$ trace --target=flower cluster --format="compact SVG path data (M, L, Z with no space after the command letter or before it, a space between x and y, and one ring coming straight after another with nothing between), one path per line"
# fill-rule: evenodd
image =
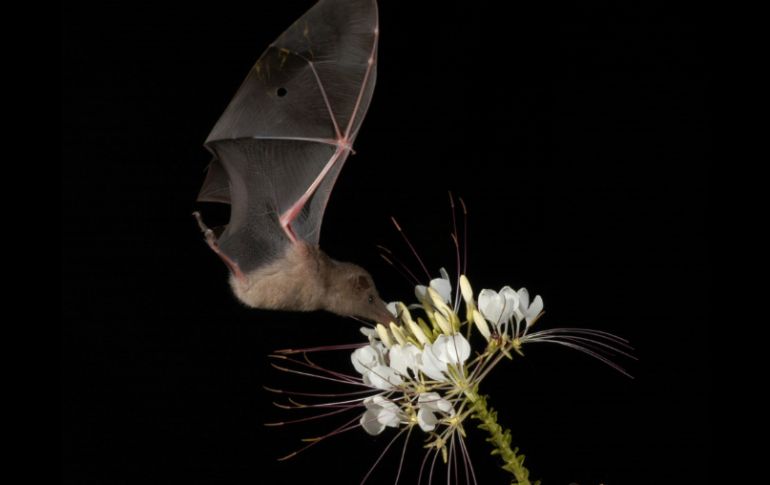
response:
M388 304L394 320L360 329L369 341L365 345L339 346L334 349L354 349L350 359L358 375L349 375L323 368L309 358L308 353L332 348L321 348L286 351L276 356L304 368L300 371L282 366L275 366L282 370L363 387L364 391L344 394L356 398L321 404L300 404L293 400L285 407L334 409L320 416L356 409L361 413L326 436L361 427L371 435L382 434L388 427L399 430L391 444L406 431L408 438L416 428L424 432L426 449L420 474L431 456L430 474L439 455L445 463L456 462L458 456L472 472L469 455L463 440L467 418L475 418L490 435L488 441L496 444L498 453L505 462L503 468L511 472L519 484L530 484L521 456L511 449L509 432L496 423L496 413L486 408L486 399L479 392L479 385L494 367L504 359L511 359L514 353L522 355L522 346L529 343L549 342L571 347L597 358L620 371L626 373L604 355L615 352L630 356L622 349L628 345L623 339L604 332L586 329L548 329L537 332L529 331L543 314L543 299L538 295L531 299L526 288L515 290L507 285L498 291L485 289L475 295L467 278L460 274L455 292L446 270L442 269L441 276L415 288L417 303L409 305L399 301ZM290 354L303 353L304 360L291 359ZM481 343L474 350L472 340ZM313 439L307 448L321 440ZM447 466L448 479L453 467Z
M452 299L452 287L446 271L442 269L442 277L433 279L428 286L417 286L415 293L420 303L410 308L420 310L423 315L415 317L403 302L390 303L389 308L395 319L387 325L380 323L373 329L363 328L361 332L369 338L369 344L355 350L351 357L354 368L361 374L363 383L382 392L364 399L365 411L360 419L361 426L370 434L380 434L386 427L417 426L426 433L432 433L432 445L440 449L445 446L452 434L463 433L462 424L472 406L478 384L486 374L486 367L497 362L489 356L496 354L505 355L506 347L519 348L519 329L531 326L542 313L543 304L541 296L536 296L531 305L526 287L516 291L507 286L498 292L486 289L481 292L476 303L469 281L464 275L460 277L460 292L465 308L465 321L458 314L460 298ZM472 351L469 337L475 327L488 344L486 350L469 361Z

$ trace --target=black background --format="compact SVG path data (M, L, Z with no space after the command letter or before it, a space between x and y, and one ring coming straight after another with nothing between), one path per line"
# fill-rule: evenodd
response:
M614 332L631 340L641 361L628 363L633 381L580 354L558 346L525 348L527 358L503 363L482 386L525 454L533 476L549 484L707 483L709 476L709 269L705 227L709 138L705 100L707 74L692 11L644 2L381 2L379 76L370 111L328 206L321 241L330 256L361 263L372 272L385 299L409 299L413 289L376 255L375 243L387 245L415 267L388 218L396 215L432 270L453 265L447 190L464 197L469 209L469 275L475 287L525 286L544 297L547 313L541 327L582 326ZM373 439L359 430L329 440L285 463L275 459L299 446L299 439L333 428L334 422L266 429L262 423L290 418L261 386L299 388L315 384L291 380L269 366L267 355L275 349L359 341L357 322L319 313L297 314L249 310L239 305L229 293L224 265L207 249L190 215L208 157L201 143L263 48L311 5L310 1L219 2L78 2L64 5L63 46L64 94L63 468L66 483L358 483L388 441L392 431ZM469 441L480 483L507 483L477 429L470 428ZM397 451L376 470L370 483L393 483ZM422 453L414 438L402 483L412 483ZM331 363L344 369L348 361L344 354ZM206 206L210 219L227 214Z

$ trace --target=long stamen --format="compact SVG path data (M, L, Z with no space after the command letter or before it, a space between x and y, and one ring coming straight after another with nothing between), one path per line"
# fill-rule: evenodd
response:
M394 483L394 485L397 485L401 475L404 461L405 457L406 451L413 428L413 426L409 426L407 435L405 439L399 463L398 470Z
M574 342L601 353L604 352L613 357L617 354L637 361L636 357L617 347L607 343L594 339L576 335L564 334L562 335L556 334L549 336L542 336L538 339L551 339L558 338Z
M431 276L426 266L413 245L394 217L391 217L391 219L396 228L412 252L418 262L425 273L426 277L430 280Z
M468 213L466 205L462 197L460 197L459 200L462 208L463 214L463 245L462 243L463 251L463 274L468 274Z
M283 426L289 424L294 424L298 423L311 421L332 416L334 416L359 407L360 406L348 406L343 408L328 412L312 416L290 420L278 422L267 423L263 424L268 427L274 427ZM284 409L300 409L296 407L288 407L282 406L277 403L272 403L277 406Z
M449 455L450 458L447 464L447 485L451 485L451 480L452 472L454 472L454 476L458 477L457 459L456 455L455 442L456 435L454 432L450 438Z
M284 356L275 356L271 355L270 357L284 361L303 368L308 368L325 374L337 380L360 384L363 383L361 379L351 375L331 370L317 365L310 361L306 354L302 354L306 361L299 360ZM271 363L275 368L278 364ZM287 367L286 369L294 370Z
M411 285L415 285L419 284L419 280L414 274L402 261L395 257L388 250L389 256L387 256L380 252L380 257L399 272ZM394 261L398 263L397 266Z
M332 436L357 428L359 426L349 426L354 422L355 422L359 419L356 417L347 422L326 435L317 438L313 438L311 442L295 451L278 459L278 461L284 461L289 459L310 448L325 439Z
M317 374L295 370L290 368L279 366L277 364L271 363L270 365L274 368L281 371L292 374L315 378L328 381L341 383L350 385L365 386L360 379L356 381L350 380L337 379Z
M262 386L266 391L271 392L276 394L289 395L308 397L318 397L322 398L329 397L336 397L351 396L365 394L370 394L372 391L372 389L368 389L359 391L355 391L340 393L313 393L305 392L293 391L271 388L272 387Z
M459 441L460 445L463 455L464 459L464 463L466 474L466 483L471 484L471 478L474 485L478 485L478 483L475 475L475 471L469 453L465 444L464 440L460 439ZM470 471L470 479L468 474Z
M588 343L599 347L602 351L606 351L610 353L617 353L633 360L639 360L634 356L628 352L633 350L626 340L612 334L597 330L577 328L557 328L536 332L522 339L522 342L555 337L575 340L584 344Z
M604 338L610 340L633 351L633 347L629 345L628 340L611 333L594 329L566 327L561 327L559 328L541 330L530 335L530 336L537 335L541 335L555 333L571 332L574 333L581 333L593 335L600 338Z
M561 340L557 338L542 338L540 339L530 340L529 342L533 343L548 342L568 347L577 350L597 359L624 375L632 379L634 378L619 365L598 353L589 349L582 345Z
M374 470L380 462L397 439L405 432L407 428L403 429L392 439L381 453L375 462L371 467L363 479L360 483L363 485L368 479L371 475Z
M357 349L366 345L367 344L359 342L357 343L344 344L327 346L321 346L297 349L283 349L274 351L274 354L281 355L303 354L307 353L320 352L333 351Z
M452 226L452 230L451 237L455 247L456 265L456 277L455 281L458 282L462 271L459 241L456 216L456 210L453 196L451 191L449 191L449 197ZM454 306L453 304L454 310L456 313L459 307L460 293L458 290L455 295Z
M437 446L432 462L431 460L431 464L429 472L429 478L428 485L432 485L433 475L434 469L436 461L440 452L440 450Z
M306 403L300 402L292 398L287 398L287 402L291 404L282 404L275 401L273 404L284 409L313 409L336 408L352 409L360 406L363 401L370 396L366 396L342 401L336 401L320 403Z

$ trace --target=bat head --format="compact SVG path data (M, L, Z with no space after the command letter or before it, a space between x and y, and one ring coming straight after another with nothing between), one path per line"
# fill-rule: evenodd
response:
M337 314L362 318L387 325L395 317L387 310L385 302L380 298L371 276L364 268L351 263L339 263L338 269L332 280L331 288L327 295L326 309Z

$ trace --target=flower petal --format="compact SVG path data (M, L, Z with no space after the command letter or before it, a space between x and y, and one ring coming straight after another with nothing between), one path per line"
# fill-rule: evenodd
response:
M427 392L419 395L418 402L419 407L435 411L440 411L454 416L454 409L451 403L447 400L443 398L436 392Z
M447 381L448 379L444 373L447 369L447 365L446 362L440 360L435 354L431 345L426 345L421 352L419 366L420 371L431 379L441 381Z
M530 307L528 309L526 315L527 327L531 326L543 310L544 306L543 301L540 295L536 295L536 296Z
M352 353L351 358L354 367L360 374L364 375L371 371L371 369L378 365L383 363L382 355L380 353L376 348L371 345L368 345L357 349Z
M440 335L432 345L433 352L438 359L448 364L456 365L465 362L469 357L471 352L471 348L469 343L462 334L456 334L451 336L447 335Z
M417 421L423 431L432 431L436 426L439 420L435 413L440 412L451 417L455 415L455 411L451 403L447 400L443 398L436 392L421 393L418 398L418 410Z
M437 393L435 392L427 392L421 393L418 397L418 403L420 406L424 406L431 409L437 409L433 407L433 404L443 398Z
M385 390L390 390L399 385L402 384L403 380L393 368L383 365L377 365L371 369L371 370L367 375L370 385L378 389Z
M361 425L369 434L374 435L381 433L385 426L396 427L401 423L401 413L399 407L393 402L379 394L378 395L370 396L365 399L363 403L367 410L359 421Z
M430 280L430 287L434 289L440 295L444 302L449 303L451 296L451 284L448 278L438 278Z
M515 290L508 286L501 289L500 294L504 299L504 310L503 310L500 322L508 322L514 315L514 313L519 307L520 300L518 295Z
M403 376L410 377L406 369L412 369L413 372L416 372L418 368L418 357L421 351L412 344L408 344L406 345L395 345L389 349L389 361L390 367Z
M398 315L398 304L401 302L393 301L395 302L390 302L386 305L386 309L395 317L399 316Z
M433 431L435 428L438 421L435 415L431 410L424 408L419 408L417 415L417 421L421 429L425 432Z
M365 405L370 409L376 413L376 419L383 425L391 427L397 427L401 421L401 412L399 407L392 401L379 394L371 397L371 402L367 405L365 399Z
M527 288L523 287L522 288L518 290L518 294L520 302L520 308L525 312L529 305L529 294Z
M501 321L502 316L505 303L504 297L492 290L484 289L479 293L478 302L479 310L484 317L494 325L498 325Z
M385 425L381 423L378 419L378 412L375 410L367 410L361 417L359 421L360 424L367 433L374 436L379 434L385 429Z
M441 267L439 270L439 272L441 276L441 278L446 280L449 281L450 279L448 272L445 267Z

